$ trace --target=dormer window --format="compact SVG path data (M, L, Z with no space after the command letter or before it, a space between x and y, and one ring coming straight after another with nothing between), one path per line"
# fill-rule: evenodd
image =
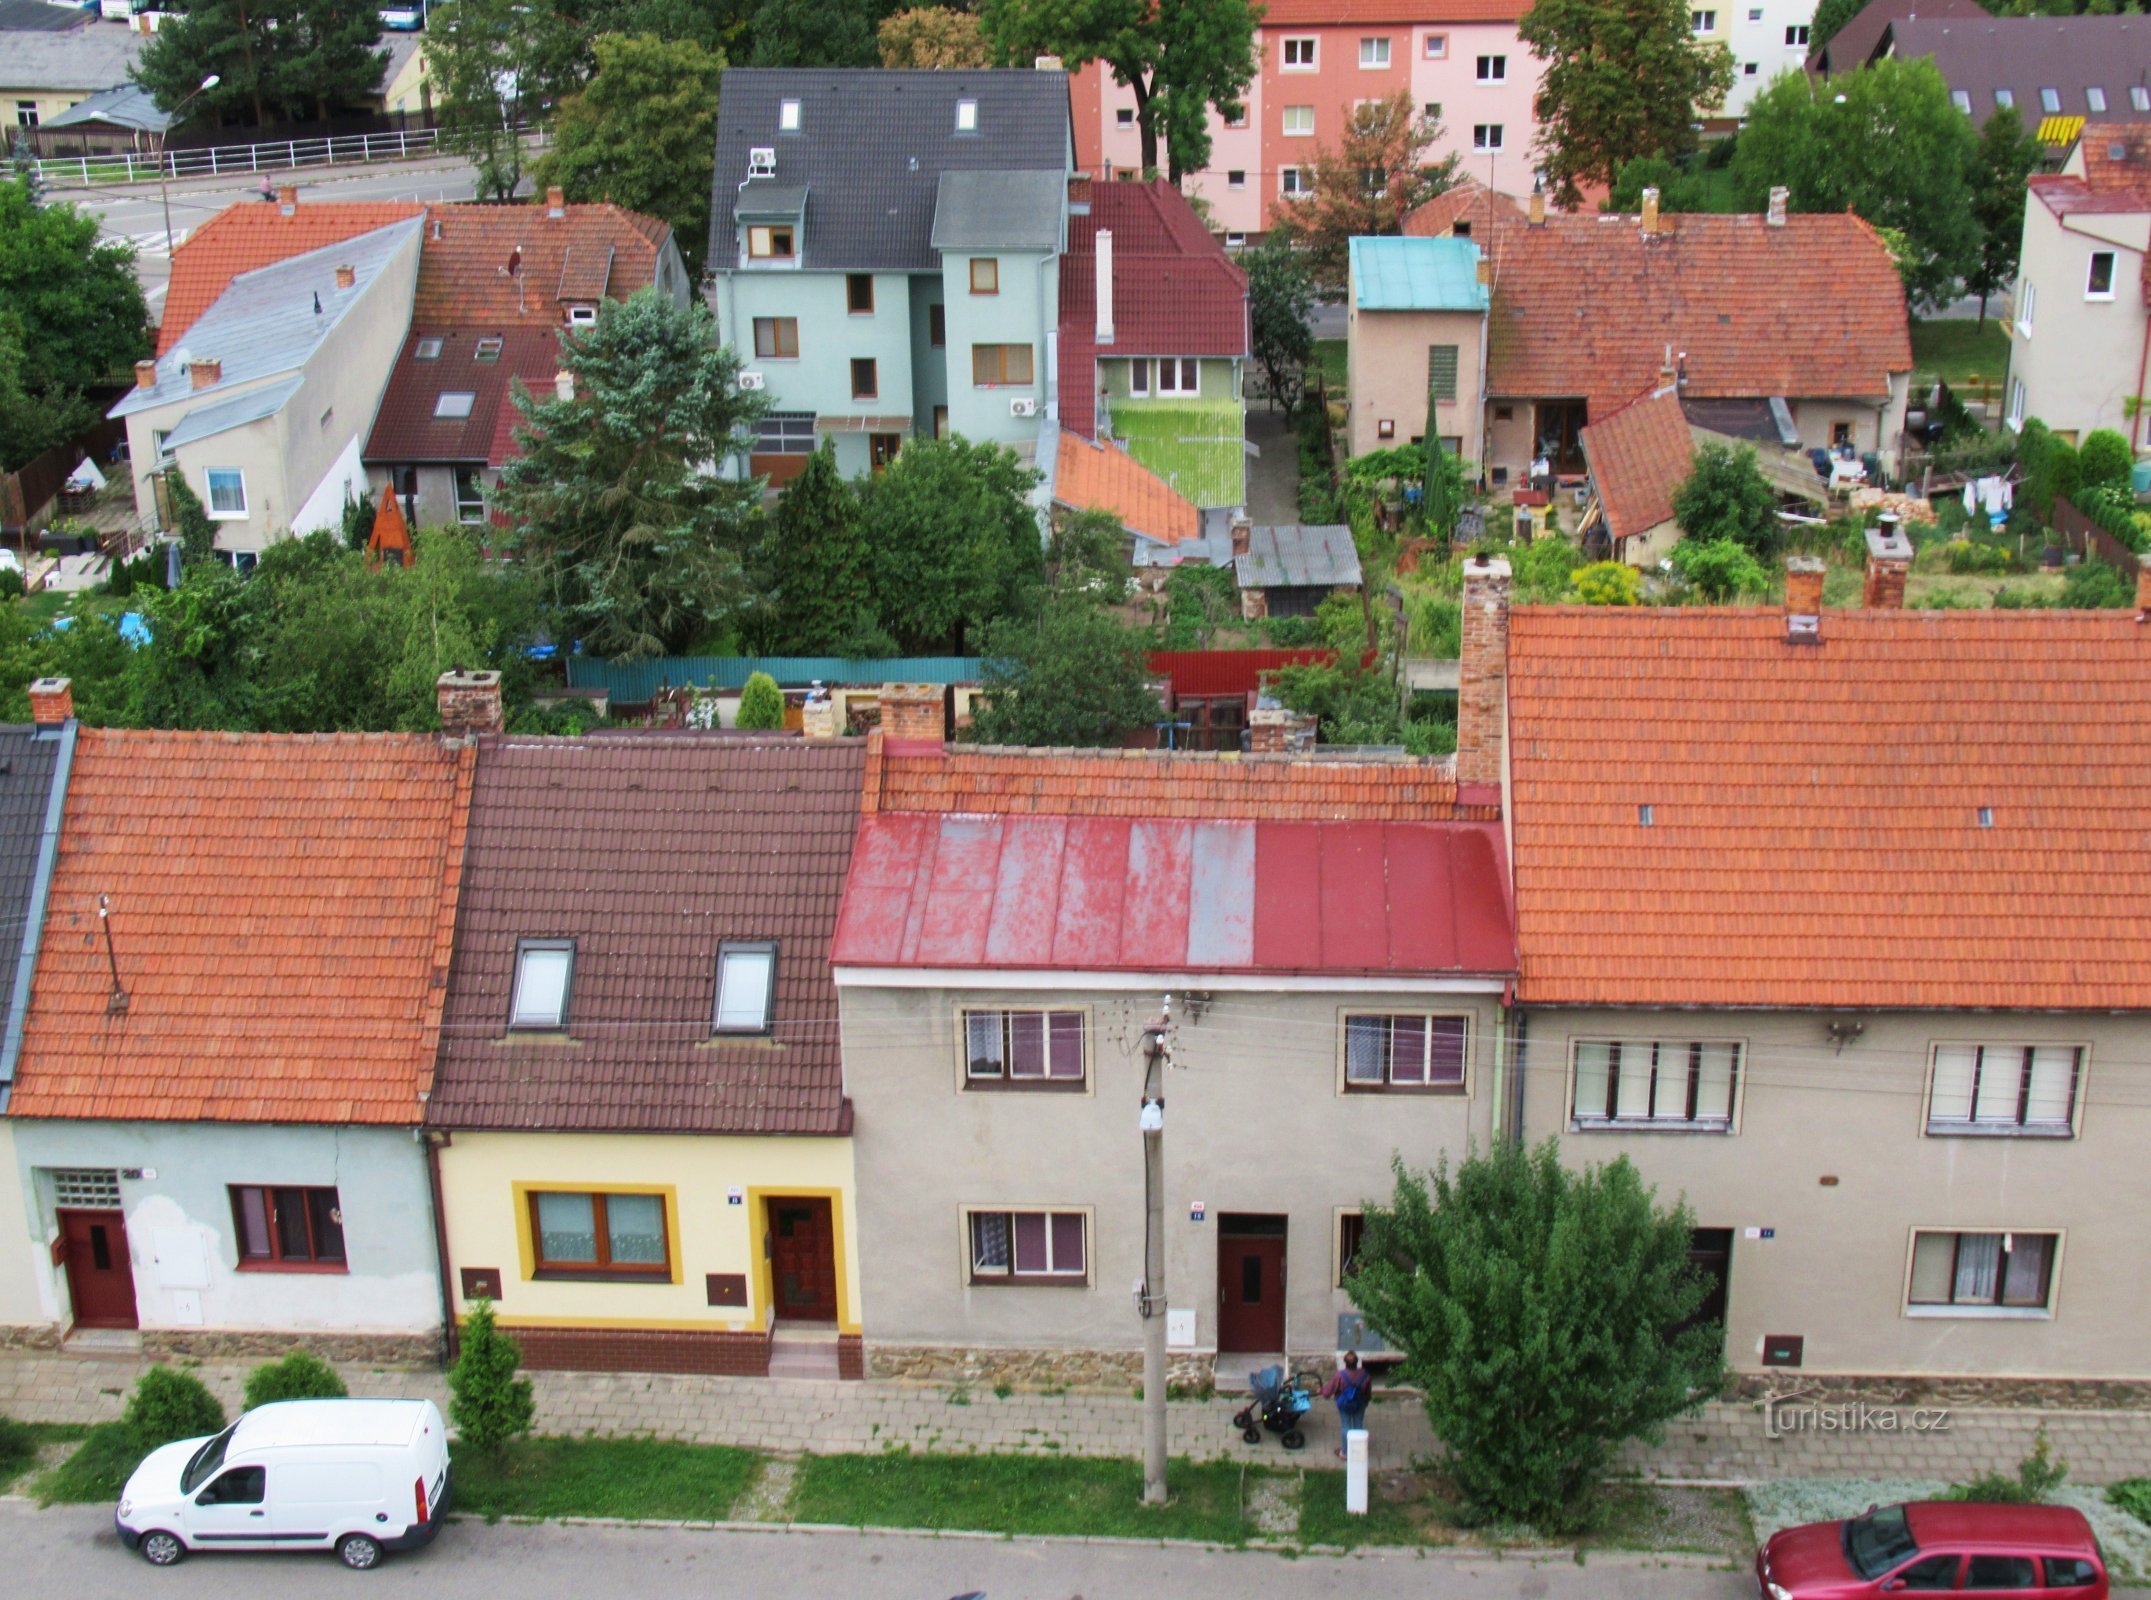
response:
M801 126L802 104L798 98L786 98L780 101L779 128L785 132L798 132Z
M474 349L474 359L480 362L497 362L501 357L504 346L504 339L498 335L477 339Z
M795 229L788 225L755 225L748 228L748 254L751 260L792 260L795 255Z
M518 942L516 973L509 1025L514 1030L559 1030L567 1025L575 947L574 940L526 939Z
M720 946L713 1027L719 1033L768 1033L771 1027L776 945L772 942L727 942Z
M565 320L569 326L580 327L594 326L598 320L598 307L593 304L575 304L567 307Z
M973 98L962 98L957 101L955 126L958 133L974 133L978 131L978 101Z
M445 343L441 337L425 337L418 341L415 350L415 359L427 361L440 359Z

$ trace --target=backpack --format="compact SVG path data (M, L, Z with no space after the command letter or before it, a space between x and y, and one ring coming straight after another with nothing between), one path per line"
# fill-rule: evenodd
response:
M1363 1365L1356 1369L1348 1369L1345 1374L1345 1382L1340 1391L1338 1402L1343 1409L1357 1409L1366 1405L1371 1397L1373 1378L1372 1371Z

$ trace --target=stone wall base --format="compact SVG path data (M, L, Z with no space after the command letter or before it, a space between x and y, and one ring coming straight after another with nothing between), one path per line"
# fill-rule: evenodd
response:
M271 1331L187 1328L183 1329L141 1329L142 1353L152 1358L194 1360L272 1360L303 1348L328 1361L383 1365L413 1365L437 1367L442 1363L442 1340L439 1331L403 1334L301 1333Z
M522 1349L522 1366L532 1370L616 1371L723 1376L768 1376L771 1340L765 1332L508 1327L504 1328Z
M837 1345L839 1379L855 1381L864 1378L864 1352L862 1335L847 1334L838 1336Z
M873 1379L993 1387L1003 1385L1022 1390L1084 1390L1126 1393L1141 1385L1142 1357L1140 1350L1086 1350L888 1344L869 1341L865 1348L865 1375ZM1210 1353L1176 1352L1168 1355L1168 1384L1194 1391L1214 1384L1216 1357Z
M1815 1404L1862 1402L1872 1404L2068 1410L2151 1410L2151 1382L2117 1380L1990 1378L1971 1376L1818 1375L1791 1368L1732 1375L1721 1394L1725 1399L1755 1401L1799 1391L1803 1401Z
M59 1330L50 1324L33 1325L0 1325L0 1349L57 1350L60 1346Z

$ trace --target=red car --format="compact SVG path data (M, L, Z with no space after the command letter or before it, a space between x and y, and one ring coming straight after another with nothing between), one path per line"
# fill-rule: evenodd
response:
M2083 1513L2069 1507L1938 1502L1881 1507L1845 1521L1788 1528L1772 1536L1757 1554L1756 1569L1762 1600L1853 1600L1931 1592L2107 1600L2110 1587L2102 1555Z

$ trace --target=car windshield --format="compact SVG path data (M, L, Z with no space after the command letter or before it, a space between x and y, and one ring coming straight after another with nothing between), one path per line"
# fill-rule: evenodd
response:
M1875 1509L1844 1524L1844 1543L1849 1562L1862 1578L1872 1579L1879 1577L1916 1553L1918 1548L1910 1532L1904 1506Z
M181 1492L190 1494L216 1472L223 1465L228 1444L237 1425L233 1425L205 1441L188 1462L181 1479Z

